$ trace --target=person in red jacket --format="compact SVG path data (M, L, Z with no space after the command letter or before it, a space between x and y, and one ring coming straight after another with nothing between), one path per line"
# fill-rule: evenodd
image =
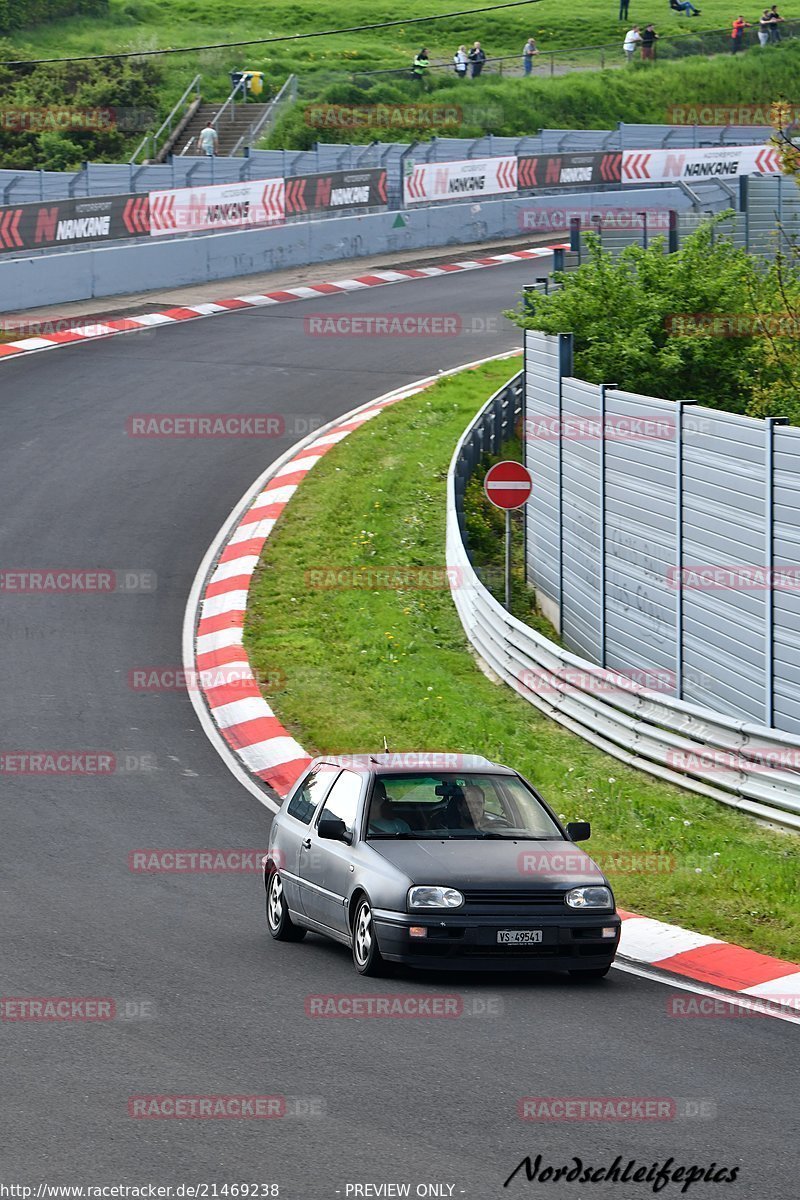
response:
M736 53L741 49L743 42L743 32L745 27L750 27L751 23L745 21L742 15L733 21L732 30L732 53Z

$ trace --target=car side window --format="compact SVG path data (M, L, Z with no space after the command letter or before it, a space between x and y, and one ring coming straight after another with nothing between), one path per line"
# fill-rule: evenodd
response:
M306 824L310 823L320 803L338 772L338 767L323 764L313 770L289 803L287 813Z
M348 770L343 770L328 795L319 820L326 816L332 816L341 819L349 833L354 829L357 813L362 781L360 776Z

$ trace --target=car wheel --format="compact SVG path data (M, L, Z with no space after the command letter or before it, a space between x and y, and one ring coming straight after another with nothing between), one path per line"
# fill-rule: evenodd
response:
M604 967L587 969L574 969L569 971L569 975L577 979L585 981L595 980L603 978L607 975L611 968L612 963Z
M271 935L274 939L280 941L297 942L303 939L307 931L293 923L289 915L285 899L282 881L279 872L275 871L269 878L266 896L266 911L268 928Z
M376 976L382 974L384 965L378 947L371 909L368 901L363 896L357 905L352 927L352 948L354 964L359 974L366 976Z

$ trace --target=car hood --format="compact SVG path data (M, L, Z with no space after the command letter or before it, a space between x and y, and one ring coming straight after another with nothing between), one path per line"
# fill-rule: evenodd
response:
M536 886L540 887L606 883L605 877L595 862L572 843L560 840L535 841L513 840L419 839L372 839L370 847L410 878L413 883L427 883L462 888L466 886L497 888Z

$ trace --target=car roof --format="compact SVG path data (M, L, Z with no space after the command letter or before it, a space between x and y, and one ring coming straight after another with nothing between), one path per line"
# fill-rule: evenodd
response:
M433 773L438 774L486 773L512 775L518 774L510 768L493 762L483 756L439 751L397 751L393 752L358 753L319 756L312 761L311 767L323 764L336 765L350 770L383 776Z

